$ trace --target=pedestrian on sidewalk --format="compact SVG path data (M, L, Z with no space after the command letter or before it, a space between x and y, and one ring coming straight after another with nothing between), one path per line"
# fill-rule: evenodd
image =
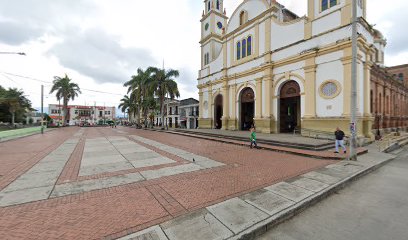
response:
M256 141L256 131L254 126L253 125L250 129L250 148L252 149L254 144L255 148L258 148Z
M336 147L335 153L339 153L339 146L341 146L345 155L347 152L347 150L344 144L344 140L345 134L339 127L337 127L335 133L336 142L335 143L335 149Z

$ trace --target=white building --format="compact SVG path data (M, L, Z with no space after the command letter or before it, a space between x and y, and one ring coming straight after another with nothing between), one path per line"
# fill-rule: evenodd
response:
M68 114L66 120L66 124L71 125L77 125L81 123L86 123L95 124L102 123L108 121L114 120L116 117L115 113L116 109L115 107L93 106L89 106L70 105L68 108ZM63 107L62 105L54 104L49 104L49 116L56 121L62 121Z
M180 101L180 107L179 105L180 115L180 120L179 124L181 128L194 129L198 128L199 105L199 101L193 98L189 98Z
M338 126L348 132L351 113L351 64L352 60L351 39L352 0L302 0L308 2L308 15L300 18L274 0L244 0L234 11L230 19L226 16L222 0L204 0L205 8L201 20L201 58L202 62L198 80L200 108L199 128L219 128L231 130L244 130L254 123L259 131L268 133L291 132L295 129L332 131ZM358 135L372 138L371 128L373 120L370 109L370 70L376 55L383 56L384 42L379 39L372 26L366 22L366 0L358 0L358 35L358 120L357 127Z
M194 129L198 127L198 123L199 105L198 100L191 98L187 99L181 100L176 100L166 99L164 105L165 103L164 110L164 127L173 128L183 128ZM154 121L155 126L161 126L161 113L156 114Z

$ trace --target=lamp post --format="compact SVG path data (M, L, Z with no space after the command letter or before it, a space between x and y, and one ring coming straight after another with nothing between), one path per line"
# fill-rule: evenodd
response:
M352 68L351 83L352 81L351 88L351 120L350 127L351 135L350 148L350 152L349 161L357 161L357 150L356 152L357 146L357 49L358 51L357 44L357 39L358 35L357 28L357 0L353 0L352 5L353 3L352 34Z
M5 54L14 55L12 54L25 56L27 55L23 52L0 52L0 54Z

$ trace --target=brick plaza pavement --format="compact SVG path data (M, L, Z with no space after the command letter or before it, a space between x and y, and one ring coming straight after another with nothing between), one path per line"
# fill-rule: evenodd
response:
M169 220L181 215L270 185L333 163L333 161L321 160L262 150L252 150L246 147L169 134L118 127L117 129L103 128L93 128L81 129L74 127L52 131L42 136L36 135L0 144L0 236L4 239L111 239L123 236Z

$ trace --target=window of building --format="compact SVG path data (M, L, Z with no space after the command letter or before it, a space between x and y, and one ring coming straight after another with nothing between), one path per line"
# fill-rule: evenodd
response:
M322 0L321 3L321 11L324 11L332 7L336 6L339 2L338 0Z
M75 114L78 114L78 110L75 110Z
M404 74L402 73L401 72L398 76L399 80L402 81L404 80Z
M237 60L239 60L242 58L246 58L244 57L251 56L252 54L252 35L241 41L237 42L237 50L236 48L237 54Z
M245 58L246 56L246 49L247 43L245 38L243 41L242 39L242 58Z
M217 0L216 5L218 11L220 8L220 4L219 0Z
M250 56L252 53L252 38L250 35L247 39L247 56Z
M241 42L238 42L237 45L237 60L240 60L241 58Z
M209 1L208 4L208 11L212 10L211 9L211 1Z
M246 21L246 12L244 11L243 10L240 14L240 25L243 25Z
M209 53L206 53L204 56L204 65L208 65L210 62Z

